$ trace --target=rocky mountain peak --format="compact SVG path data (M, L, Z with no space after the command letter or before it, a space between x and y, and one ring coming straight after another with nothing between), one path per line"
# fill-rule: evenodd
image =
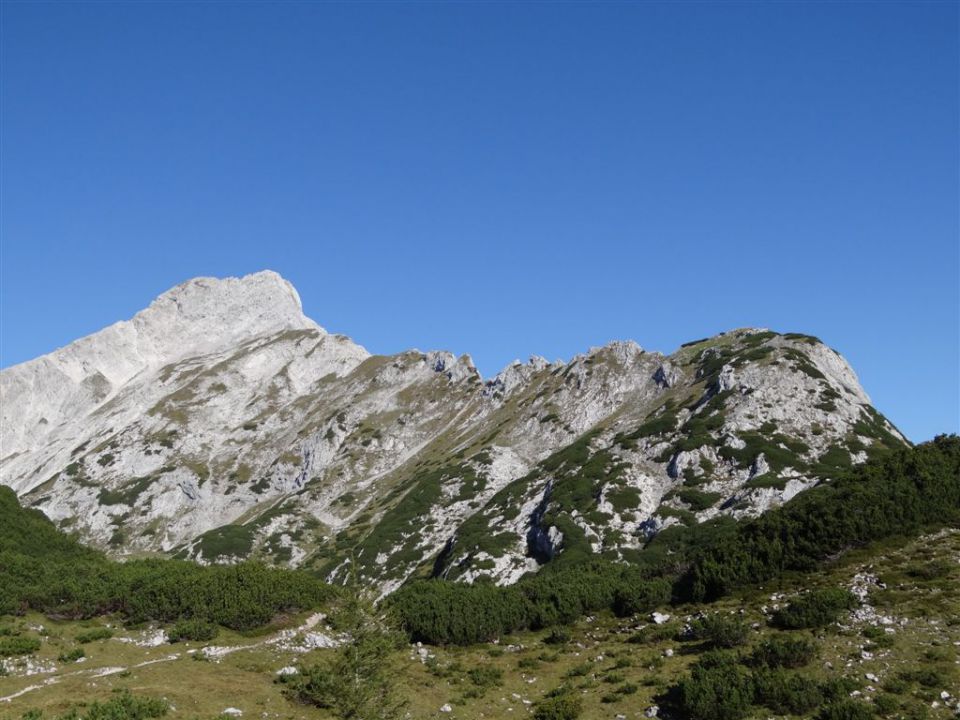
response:
M275 271L264 270L241 277L216 278L212 277L197 277L182 283L161 294L144 313L161 310L164 306L173 305L184 320L200 320L228 309L241 317L261 317L296 326L307 324L313 327L314 323L303 316L301 300L294 286Z
M169 360L178 355L198 355L254 336L292 330L313 330L324 332L322 328L303 314L300 298L294 287L277 273L268 270L237 278L200 277L185 282L163 293L131 321L145 341L164 351L164 359ZM172 340L179 350L168 348Z
M298 331L325 338L326 331L303 314L300 298L293 286L274 271L263 271L240 278L195 278L166 291L130 320L122 321L39 358L5 369L0 374L0 396L3 431L0 461L50 445L54 437L73 437L76 426L72 424L107 402L136 378L144 378L186 359L231 351L253 340ZM3 479L19 489L35 483L37 479L15 482ZM367 354L352 345L339 354ZM127 408L134 413L139 401Z

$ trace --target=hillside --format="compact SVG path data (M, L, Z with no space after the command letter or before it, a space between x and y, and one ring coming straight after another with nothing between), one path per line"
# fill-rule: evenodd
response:
M259 717L311 720L345 717L598 719L621 716L735 720L757 716L836 718L950 718L957 712L960 587L960 438L943 436L933 442L891 453L795 499L755 520L729 524L719 534L698 526L661 534L634 566L606 565L620 574L632 567L648 579L630 578L624 587L636 598L655 574L674 585L672 596L646 596L645 604L557 616L540 628L519 626L459 644L433 645L383 643L377 661L402 709L400 713L348 714L341 705L317 703L338 659L370 650L358 626L344 633L342 604L332 609L331 626L320 625L324 617L287 608L261 620L257 628L187 625L159 613L167 605L158 585L123 590L154 614L149 624L120 608L82 620L62 616L62 604L44 617L31 608L31 584L4 577L14 555L36 557L57 568L49 577L62 588L111 585L116 578L166 568L182 581L184 571L221 577L199 608L217 608L250 584L222 584L242 568L205 568L173 560L116 564L62 536L35 511L21 508L9 490L0 494L0 585L22 600L15 615L0 613L0 718L32 720ZM536 576L542 588L529 599L562 611L580 598L602 595L614 576L588 561ZM422 606L416 616L422 628L436 628L445 612L476 628L507 609L503 598L528 586L465 585L433 579L419 584L487 594L485 601ZM704 574L729 581L713 592L712 602L697 601L688 578ZM679 569L655 561L664 542L685 560ZM17 551L24 537L51 541L48 549L27 545ZM364 680L360 688L376 703L376 689ZM196 582L171 584L180 596ZM87 575L80 555L99 570ZM773 552L778 538L788 553ZM404 591L385 603L391 608Z

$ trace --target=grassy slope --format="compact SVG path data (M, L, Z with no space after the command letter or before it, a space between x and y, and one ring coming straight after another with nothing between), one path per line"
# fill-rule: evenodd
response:
M0 718L19 718L27 708L44 708L48 718L77 701L108 697L114 688L128 688L138 693L166 697L176 708L171 717L213 717L228 706L241 708L247 716L286 718L324 718L323 712L288 703L273 680L277 669L294 663L300 655L265 643L262 631L259 637L225 632L213 643L243 647L218 663L193 659L199 643L147 648L121 642L120 638L139 635L140 629L124 629L112 618L80 622L54 622L31 614L22 618L0 617L0 637L37 638L41 649L32 657L4 661L10 675L0 682ZM495 644L429 650L434 658L424 665L409 651L395 657L395 672L410 702L411 717L515 718L548 691L567 681L583 695L586 719L641 712L682 674L703 650L694 644L679 642L671 631L639 643L626 642L646 622L644 618L619 620L603 615L582 621L572 628L570 641L561 646L543 644L546 632L516 634ZM847 553L837 564L818 567L805 574L794 571L761 587L744 589L713 604L661 608L681 619L699 612L740 613L757 626L749 641L754 644L763 636L781 632L767 627L764 607L787 601L770 593L790 594L816 587L849 587L855 575L867 571L880 576L887 589L874 588L869 601L880 614L894 616L893 647L877 649L872 657L864 657L864 626L842 617L841 625L815 632L822 655L806 672L821 677L851 677L869 698L880 692L867 689L886 687L899 671L939 667L944 677L929 688L912 682L889 696L910 717L949 717L954 710L930 707L943 690L960 695L957 662L960 629L960 533L956 529L910 541L891 539ZM23 552L41 556L50 550L83 556L87 552L67 539L50 536L52 526L37 514L13 512L15 502L1 494L6 547L22 545ZM116 638L85 644L86 661L67 665L56 658L78 647L77 635L109 621L117 625ZM489 688L478 687L476 670L487 667L502 678ZM454 705L452 716L438 711L445 702ZM321 658L328 650L309 652L307 661ZM867 681L866 673L877 674L879 681ZM288 618L293 628L301 618ZM622 692L633 684L634 693Z
M571 642L560 646L543 644L546 632L518 634L494 643L464 648L431 648L429 665L413 659L414 649L396 656L395 671L409 700L411 717L512 718L527 716L525 700L535 703L544 693L566 681L573 683L584 698L586 720L641 713L701 654L697 644L669 638L631 644L625 641L647 622L645 618L619 620L604 615L571 627ZM797 575L710 605L662 609L679 619L702 610L725 613L742 612L747 621L760 624L750 635L750 644L781 631L768 627L762 607L773 607L772 593L790 594L813 587L850 586L856 573L869 572L878 575L888 589L872 591L868 599L878 613L896 618L893 648L878 650L872 659L864 660L861 651L869 642L861 633L865 626L846 619L824 630L799 633L817 638L822 654L807 670L819 678L846 676L855 679L865 696L874 696L899 670L941 666L953 686L926 688L915 683L895 696L910 712L925 706L928 718L953 717L953 710L929 707L943 689L958 694L957 656L960 631L960 531L951 531L908 542L893 541L849 554L841 564L813 575ZM42 637L42 646L35 659L58 666L52 674L0 678L0 698L53 679L57 680L0 705L0 718L19 718L26 709L43 708L48 717L80 699L105 699L117 687L169 699L175 707L169 718L211 718L230 706L243 710L245 717L326 718L325 712L289 703L273 680L277 669L295 663L298 655L260 644L269 634L253 637L225 632L213 642L217 645L251 645L216 662L195 661L187 651L203 645L194 643L145 648L110 639L84 645L88 660L67 666L56 662L58 654L77 646L75 635L102 621L56 623L32 614L20 619L2 618L0 625L19 626L25 635ZM467 671L487 665L502 672L502 684L481 691L471 680ZM636 684L637 691L609 704L600 700L626 684ZM923 580L916 571L937 562L948 569L938 577ZM97 678L97 671L111 667L125 670ZM328 650L314 650L305 658L309 661L323 656ZM445 702L454 705L450 715L438 710ZM28 628L43 624L46 636ZM879 676L877 683L866 680L867 672ZM118 637L138 634L120 629ZM762 710L757 717L773 714Z

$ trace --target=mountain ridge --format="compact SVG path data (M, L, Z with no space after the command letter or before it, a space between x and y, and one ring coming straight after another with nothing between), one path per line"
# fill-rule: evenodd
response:
M295 288L268 270L239 279L195 279L174 287L136 316L35 360L0 371L4 431L0 480L67 529L113 554L174 553L210 562L253 556L284 564L313 567L332 580L342 580L351 557L364 577L389 592L413 574L440 572L446 577L511 582L560 555L587 552L626 560L662 528L724 516L755 515L879 450L907 442L874 408L846 360L812 336L747 327L685 344L669 355L646 351L633 341L614 341L563 361L514 361L490 379L483 378L468 355L410 350L390 356L372 355L344 335L332 335L304 315ZM148 325L153 352L130 352L130 325ZM71 358L74 376L49 365L52 356ZM109 340L118 342L119 365L110 357ZM36 382L60 389L37 396Z

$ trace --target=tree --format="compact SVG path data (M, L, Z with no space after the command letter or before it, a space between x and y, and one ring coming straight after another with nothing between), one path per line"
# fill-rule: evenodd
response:
M394 680L389 668L390 657L399 650L404 641L403 636L395 629L387 613L377 609L371 599L354 585L345 594L340 606L331 618L331 624L347 638L333 657L325 662L300 667L296 675L284 676L290 696L302 702L331 710L339 718L346 720L392 720L401 716L404 703L398 699Z

